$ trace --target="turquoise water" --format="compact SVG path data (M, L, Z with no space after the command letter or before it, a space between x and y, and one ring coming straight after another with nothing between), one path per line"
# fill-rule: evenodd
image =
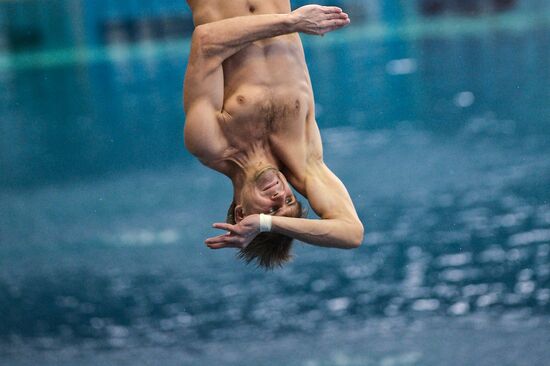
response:
M523 22L524 27L487 26L475 33L468 31L399 33L360 37L355 29L320 40L307 39L306 46L327 163L348 187L367 232L362 248L350 252L296 244L294 263L281 270L267 273L239 263L231 251L209 251L201 241L212 233L210 223L221 219L229 202L230 186L225 178L199 165L182 147L181 91L187 42L102 50L97 56L35 64L3 65L0 78L9 91L0 95L2 122L0 216L0 354L7 365L94 365L98 364L235 365L546 365L550 330L550 60L548 24Z

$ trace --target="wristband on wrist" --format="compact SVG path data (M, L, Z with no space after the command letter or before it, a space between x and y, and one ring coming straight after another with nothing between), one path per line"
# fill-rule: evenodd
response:
M270 232L272 227L272 218L270 215L260 214L260 232Z

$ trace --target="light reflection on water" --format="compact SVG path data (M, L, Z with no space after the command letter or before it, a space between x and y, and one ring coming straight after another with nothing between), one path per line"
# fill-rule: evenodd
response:
M530 196L530 186L546 181L549 170L550 161L536 159L541 149L503 147L473 135L463 140L437 141L431 133L417 133L419 141L396 130L354 132L356 141L373 139L372 134L393 142L382 147L378 144L352 145L363 158L360 163L371 168L357 170L356 164L346 164L347 152L339 149L338 139L347 139L348 128L324 131L335 144L327 146L327 159L351 189L368 232L362 249L346 253L298 245L293 265L269 274L236 263L231 252L208 252L200 243L208 233L208 224L220 215L200 206L208 199L224 208L227 191L208 198L211 192L194 185L184 193L180 184L196 174L205 174L200 187L216 186L218 177L205 171L198 165L158 172L142 173L89 184L37 190L29 197L26 193L1 197L10 209L14 223L26 222L25 227L3 227L11 248L2 264L3 293L14 317L6 323L10 337L36 336L39 347L56 347L72 338L93 340L99 345L118 348L141 344L172 345L198 340L228 340L241 333L256 333L275 339L284 335L326 331L335 326L359 327L367 319L384 317L407 319L428 313L446 316L466 316L480 313L500 317L521 309L521 321L536 315L547 315L550 308L550 284L548 204ZM438 176L440 165L456 154L457 146L471 152L481 142L486 155L464 157L452 176ZM495 171L514 171L516 162L529 162L521 175L504 174L499 182L484 179ZM401 156L390 170L384 160L392 156ZM18 238L24 238L29 247L14 246ZM408 184L392 175L402 175L407 168ZM436 151L438 156L429 164L422 163ZM155 186L154 201L146 192Z

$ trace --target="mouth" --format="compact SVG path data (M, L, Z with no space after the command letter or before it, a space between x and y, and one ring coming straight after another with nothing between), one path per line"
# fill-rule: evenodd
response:
M263 192L264 192L272 188L279 183L279 179L278 172L275 168L269 167L259 172L256 176L256 187Z
M262 189L263 192L267 191L279 183L279 181L280 180L276 179L271 183L270 183Z

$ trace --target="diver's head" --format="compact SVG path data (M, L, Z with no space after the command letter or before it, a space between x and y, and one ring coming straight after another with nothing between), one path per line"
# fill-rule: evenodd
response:
M257 172L247 180L240 192L236 192L235 200L229 208L226 221L231 224L239 223L245 216L262 213L276 216L303 217L304 215L301 203L297 200L283 174L275 168L269 166ZM290 253L293 239L284 235L268 232L258 234L245 248L239 250L238 257L248 263L255 262L260 267L271 269L281 266L292 259L292 255Z
M301 209L284 175L277 169L271 166L267 166L251 175L247 177L239 192L235 193L234 219L238 224L245 216L261 213L280 216L291 216L298 217L301 213Z

